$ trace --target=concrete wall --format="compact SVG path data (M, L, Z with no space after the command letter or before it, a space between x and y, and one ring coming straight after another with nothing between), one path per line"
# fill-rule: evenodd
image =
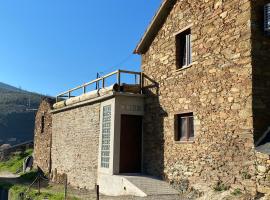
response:
M48 99L44 99L41 103L37 112L35 120L35 124L34 145L34 166L38 167L46 173L49 173L51 168L51 146L52 124L52 114L49 112L52 110L52 106L54 102L54 100ZM42 116L44 116L44 130L45 131L41 132L41 128L42 124L41 125Z
M195 0L187 1L178 0L163 26L146 53L142 57L142 69L146 76L155 81L155 85L150 81L145 81L146 86L155 86L150 89L146 89L147 96L145 108L146 108L144 124L144 168L147 173L154 175L162 176L171 182L181 185L183 181L191 183L205 183L213 186L220 183L236 188L245 189L255 194L256 188L255 179L246 179L241 175L248 173L255 177L253 138L252 91L251 28L250 30L251 5L249 0L231 0L199 1ZM193 63L189 68L177 70L176 59L175 35L190 25L192 34ZM174 141L174 114L193 112L195 121L195 143L180 143Z
M121 115L125 114L126 115L134 115L143 116L144 114L144 96L140 95L128 95L120 94L115 96L115 98L105 101L101 103L101 108L102 110L104 106L111 105L112 118L111 127L110 151L110 166L108 169L102 168L100 166L101 161L100 160L100 152L99 155L99 172L105 174L113 175L114 174L119 174L120 152L120 144L121 122ZM103 117L101 112L100 119L101 122ZM101 150L101 144L99 148L99 153ZM100 145L101 143L101 137L100 139ZM100 129L101 131L101 126Z
M80 107L74 108L53 114L53 124L52 131L53 129L52 144L52 159L53 181L59 181L59 179L63 174L67 174L68 181L72 186L77 187L90 189L94 189L96 183L97 175L98 156L99 136L99 123L100 103L94 103L89 105L85 105Z

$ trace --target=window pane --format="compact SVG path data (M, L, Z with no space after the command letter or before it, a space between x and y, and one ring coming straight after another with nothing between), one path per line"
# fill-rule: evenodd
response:
M182 60L183 58L182 65L183 66L187 65L187 39L185 36L182 41L183 43L183 56Z
M180 134L181 132L180 138L182 139L186 139L187 137L187 118L186 117L182 117L181 120L181 130Z
M188 63L186 64L190 65L192 62L192 52L191 39L191 35L190 33L187 37L188 49Z
M187 30L186 30L176 36L176 55L177 67L180 68L184 67L190 64L191 64L191 30L189 29Z
M193 117L189 117L189 136L190 138L194 138L194 118Z
M111 124L111 106L109 105L103 107L103 111L102 128L102 135L101 142L102 140L101 149L101 167L104 168L109 168L110 154L110 142Z

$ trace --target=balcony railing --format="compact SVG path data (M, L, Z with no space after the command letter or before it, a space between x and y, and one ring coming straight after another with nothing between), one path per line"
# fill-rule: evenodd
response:
M95 84L96 85L96 89L105 88L106 80L111 77L115 75L117 76L116 79L116 81L114 83L118 84L120 86L122 83L121 78L123 74L129 74L134 75L134 83L140 85L141 89L143 88L143 76L141 72L137 72L122 70L118 70L101 77L89 82L82 85L69 90L57 95L56 100L56 102L58 102L62 100L67 98L68 99L74 97L76 97L71 94L80 90L81 90L82 94L85 94L87 90L87 86L88 87ZM101 86L100 88L100 84L101 82Z

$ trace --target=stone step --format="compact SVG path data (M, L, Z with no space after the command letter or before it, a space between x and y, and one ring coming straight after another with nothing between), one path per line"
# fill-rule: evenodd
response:
M99 174L98 184L100 185L100 192L105 195L112 196L116 196L127 195L143 197L150 196L166 195L170 195L174 196L179 195L179 192L174 189L166 182L156 178L148 176L138 174L134 174L128 175L129 174L113 175Z
M147 195L175 195L179 194L179 192L171 187L168 183L164 181L153 177L140 175L138 176L137 174L136 176L128 175L129 176L124 176L127 180L138 188L142 191Z

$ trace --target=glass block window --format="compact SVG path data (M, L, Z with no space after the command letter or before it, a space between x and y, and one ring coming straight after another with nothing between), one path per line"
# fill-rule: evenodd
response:
M110 154L110 144L111 126L111 105L109 105L103 107L103 111L102 128L102 137L101 154L101 167L104 168L109 168Z

